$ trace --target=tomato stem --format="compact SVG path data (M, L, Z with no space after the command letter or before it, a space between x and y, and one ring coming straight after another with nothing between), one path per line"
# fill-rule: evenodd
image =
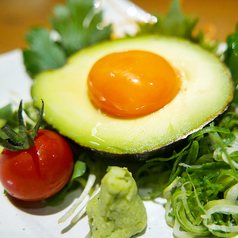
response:
M23 113L23 104L22 100L21 100L19 105L17 117L18 125L18 133L14 130L8 125L7 124L1 128L1 131L7 136L7 140L0 137L0 145L9 150L14 151L19 151L28 149L34 145L34 139L36 136L39 130L42 120L44 108L44 103L42 99L42 107L40 111L39 117L37 122L33 129L29 132L27 130L24 121L22 113Z

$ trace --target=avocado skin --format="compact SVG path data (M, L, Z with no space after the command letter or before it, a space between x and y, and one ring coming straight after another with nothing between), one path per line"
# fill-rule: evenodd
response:
M178 150L180 149L178 148L182 148L187 144L187 140L186 138L174 142L170 144L154 150L140 153L135 153L131 154L127 153L120 154L105 152L106 151L101 151L86 147L81 147L83 153L84 152L88 154L88 155L101 160L105 160L109 161L109 165L113 163L113 160L117 165L119 161L120 162L124 165L124 164L133 163L131 164L138 163L142 163L142 164L147 160L152 159L158 157L169 157L171 156L173 151Z

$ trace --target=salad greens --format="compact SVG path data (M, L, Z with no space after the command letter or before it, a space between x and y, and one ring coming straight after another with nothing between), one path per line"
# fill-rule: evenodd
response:
M238 235L238 140L238 117L235 112L238 105L238 95L237 91L238 79L238 24L235 33L227 37L227 49L223 54L221 58L230 70L236 88L233 102L229 110L219 118L206 127L192 134L188 139L181 142L179 150L174 151L171 156L156 158L149 160L134 173L139 188L151 188L151 192L145 195L140 195L146 200L153 200L160 196L167 199L166 208L166 220L169 225L174 228L174 234L178 237L189 237L214 235L220 237L230 237ZM43 28L31 29L26 38L29 44L29 48L23 51L24 62L28 73L33 78L39 73L46 70L59 68L65 64L68 57L78 50L110 37L111 31L111 25L99 28L103 20L103 12L94 10L94 0L68 0L66 6L57 6L54 10L54 15L51 20L53 29L57 34L56 40L49 31ZM217 51L220 41L207 41L201 30L194 34L198 19L186 16L181 13L179 0L174 0L170 10L166 16L158 16L155 24L138 23L140 29L138 34L146 34L151 33L184 38L197 44L217 55ZM83 153L80 157L76 154L75 171L69 183L60 193L45 201L48 205L56 205L63 201L66 195L77 185L83 185L84 191L73 207L58 222L63 222L71 216L78 205L89 193L93 196L106 169L106 165L98 165L99 161L94 160ZM17 115L10 104L0 110L0 122L13 125ZM31 128L38 112L32 104L26 104L24 108L27 126ZM71 222L76 223L85 211L84 208ZM48 127L47 123L43 122L43 127Z
M54 15L51 20L52 26L54 30L56 30L60 37L58 41L59 46L66 52L67 57L74 53L78 50L82 48L93 44L99 41L109 38L111 31L111 26L105 26L101 25L103 19L102 12L95 9L93 0L86 0L88 1L80 0L69 0L67 6L56 6L54 10Z
M188 237L194 237L199 235L204 236L211 234L224 237L230 237L238 234L237 231L238 222L237 217L237 191L233 188L237 188L238 180L238 161L237 157L238 151L238 143L237 118L234 113L227 112L216 126L212 123L207 127L191 135L188 139L188 144L184 149L168 158L156 158L149 161L137 171L137 179L139 186L145 185L147 178L151 184L152 175L150 168L153 167L152 173L157 171L170 162L171 167L168 169L169 173L169 178L168 182L154 190L154 191L144 196L144 199L150 200L162 195L167 199L166 210L166 219L168 224L173 227L175 235L182 238L184 231L192 234ZM164 179L165 170L160 176Z

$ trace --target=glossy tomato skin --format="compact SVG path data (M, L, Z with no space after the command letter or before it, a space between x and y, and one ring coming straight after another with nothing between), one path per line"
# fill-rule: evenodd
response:
M47 198L55 194L63 188L69 180L72 174L74 165L73 155L71 149L65 139L60 135L52 131L44 129L40 129L36 137L34 146L28 149L17 152L14 152L4 149L0 157L0 181L7 192L14 197L26 201L39 201Z

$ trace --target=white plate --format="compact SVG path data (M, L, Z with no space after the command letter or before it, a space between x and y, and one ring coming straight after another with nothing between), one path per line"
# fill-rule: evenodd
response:
M69 209L80 192L78 190L66 198L64 203L56 207L43 206L39 204L22 203L8 197L3 194L3 188L0 183L0 208L0 237L3 238L38 238L52 238L56 237L73 238L84 238L89 231L88 221L86 216L73 227L70 227L70 219L64 223L58 224L58 219ZM0 93L0 107L1 107L12 101L16 102L17 107L21 98L26 102L31 100L30 89L32 81L26 73L23 63L21 50L15 50L8 53L0 55L0 77L1 82ZM129 33L134 34L136 29L132 19L147 21L154 20L151 16L128 1L112 1L103 2L103 8L106 8L105 17L107 21L115 22L117 34L121 34L125 30ZM147 238L153 238L157 237L164 238L169 238L173 237L171 228L166 225L163 205L153 202L145 202L148 216L148 224L145 233L141 234L140 237Z

